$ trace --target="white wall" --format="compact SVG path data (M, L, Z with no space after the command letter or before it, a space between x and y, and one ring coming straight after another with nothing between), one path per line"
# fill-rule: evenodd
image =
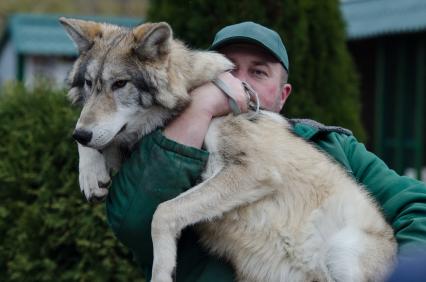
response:
M64 58L66 57L42 56L25 56L25 62L24 75L25 85L32 87L38 83L38 82L47 81L51 83L55 86L60 88L65 86L65 81L66 77L72 66L74 59Z
M17 63L17 55L10 41L8 41L0 54L0 86L4 84L7 81L16 79Z
M26 86L33 87L38 81L49 81L55 86L60 88L65 86L65 79L75 59L58 56L35 56L29 55L24 57L24 81ZM18 66L17 54L10 41L8 41L0 54L0 87L6 82L10 80L15 80Z
M406 168L404 174L406 176L413 178L417 178L417 170L414 168ZM420 176L420 180L424 182L426 182L426 167L423 167L421 170Z

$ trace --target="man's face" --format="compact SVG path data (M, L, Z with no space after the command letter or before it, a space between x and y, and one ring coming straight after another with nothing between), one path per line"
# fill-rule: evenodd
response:
M231 44L220 49L219 52L223 54L233 62L236 67L231 73L242 81L246 81L258 93L262 108L275 112L279 112L284 104L291 91L291 85L287 83L283 84L283 74L285 71L280 62L267 51L260 46L249 44Z

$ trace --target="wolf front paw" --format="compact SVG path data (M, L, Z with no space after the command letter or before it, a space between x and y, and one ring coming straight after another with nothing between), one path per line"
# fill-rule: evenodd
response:
M98 202L103 201L106 197L108 193L108 189L107 188L111 182L110 176L106 171L98 170L91 168L84 171L80 171L79 180L80 187L81 191L89 202Z
M111 182L111 178L107 169L105 159L103 155L99 152L91 148L85 147L78 144L79 156L79 182L81 191L89 202L98 202L104 200L108 193L108 187Z
M153 273L152 277L151 282L172 282L174 281L171 275L170 275L166 273L162 272L160 273Z

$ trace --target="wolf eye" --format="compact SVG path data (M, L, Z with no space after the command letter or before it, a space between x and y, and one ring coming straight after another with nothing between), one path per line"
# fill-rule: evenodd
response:
M91 80L85 79L85 83L90 89L92 86L92 81Z
M126 85L128 81L126 80L119 80L115 82L114 82L112 86L112 90L116 90L117 89L122 88Z

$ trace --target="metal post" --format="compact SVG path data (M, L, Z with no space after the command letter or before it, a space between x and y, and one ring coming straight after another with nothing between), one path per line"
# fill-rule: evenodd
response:
M19 82L24 82L24 73L25 61L24 63L25 58L23 54L18 54L17 57L17 70L16 77Z
M376 47L376 62L375 71L376 75L375 96L375 130L374 151L378 156L383 157L383 144L384 146L383 137L383 118L384 110L383 112L384 102L384 96L385 74L385 62L384 43L382 39L378 39Z
M420 179L422 166L425 165L423 160L424 154L424 146L425 142L424 137L424 129L425 125L424 121L425 113L424 114L425 106L425 100L424 96L426 95L425 90L425 66L426 62L425 57L425 50L424 37L420 37L417 45L416 64L416 86L415 93L416 97L415 128L416 147L415 160L415 165L417 172L417 178Z
M405 148L405 142L403 133L404 125L404 99L405 87L406 79L405 81L406 67L406 41L402 39L399 43L399 47L397 51L396 80L395 93L395 126L394 124L395 137L394 158L393 156L394 163L393 165L399 173L403 173L403 159Z

